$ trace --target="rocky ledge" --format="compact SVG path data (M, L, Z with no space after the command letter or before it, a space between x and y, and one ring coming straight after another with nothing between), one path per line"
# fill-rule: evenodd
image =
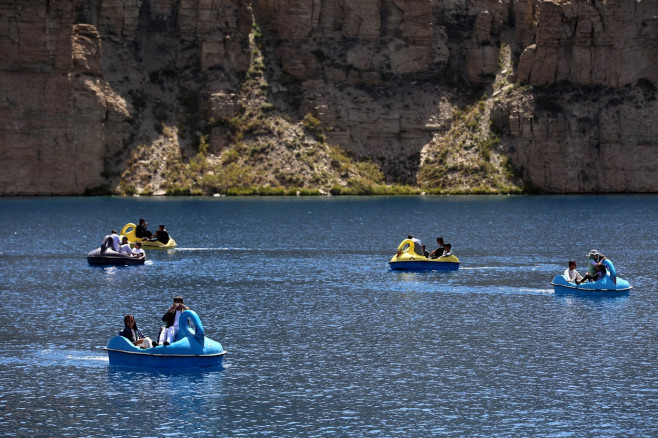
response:
M234 193L383 193L401 191L437 193L484 193L538 191L555 193L658 192L658 143L656 139L658 64L658 1L515 0L489 1L369 0L350 2L331 0L60 0L11 0L0 3L0 155L4 164L0 177L0 195L117 193L121 194Z

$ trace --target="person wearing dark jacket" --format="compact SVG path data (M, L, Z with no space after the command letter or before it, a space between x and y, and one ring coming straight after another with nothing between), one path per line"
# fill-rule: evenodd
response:
M133 315L129 314L124 317L124 329L120 332L120 336L122 336L128 339L135 345L145 349L153 346L152 340L149 338L144 336L142 332L138 328Z
M140 218L139 223L135 229L135 233L136 237L144 239L149 239L151 238L153 234L148 230L148 224L145 220L144 218Z
M153 240L157 240L162 243L166 245L169 241L170 237L164 225L160 225L159 228L154 235L152 239Z
M434 259L442 256L444 252L445 248L443 237L437 237L436 242L437 240L438 248L430 253L430 257Z

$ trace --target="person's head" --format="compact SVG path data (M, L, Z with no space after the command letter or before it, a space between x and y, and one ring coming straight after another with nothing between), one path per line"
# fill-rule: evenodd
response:
M117 234L117 231L116 230L112 230L111 233L112 234Z
M124 323L127 327L131 328L134 326L135 322L134 317L132 314L129 314L124 317Z
M128 239L125 235L122 239L122 243L125 244L129 243L128 242Z
M142 244L140 243L142 242L137 242L136 241L135 246L137 249L141 249Z
M141 224L145 222L145 219L144 218L140 218L139 220L139 224Z
M414 237L414 235L413 234L409 234L408 237L408 239L413 239Z
M443 245L444 243L444 239L441 237L437 237L437 239L436 240L439 245Z
M597 265L596 267L596 271L601 271L605 269L604 266L600 265Z
M597 258L599 254L597 250L593 249L587 253L588 258L589 257L595 259Z
M175 295L173 301L173 308L176 310L181 310L181 311L185 309L184 300L183 302L183 297L179 295Z
M163 231L164 231L165 227L165 226L161 224L160 226L159 224L159 229Z
M445 245L445 249L446 251L450 251L451 249L451 245L450 243L446 243Z
M571 269L575 269L576 267L576 262L574 260L570 260L568 263L569 268Z

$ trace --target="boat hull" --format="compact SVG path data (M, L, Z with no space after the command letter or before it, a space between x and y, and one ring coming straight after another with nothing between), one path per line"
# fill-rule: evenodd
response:
M106 347L104 348L108 353L109 365L116 366L148 367L151 368L176 368L199 367L222 367L225 350L220 353L204 355L182 355L158 353L150 352L150 350L157 350L158 348L167 349L163 346L144 350L141 352L131 352L120 350L112 350Z
M143 240L145 241L138 240L141 244L142 249L173 249L177 247L176 242L171 237L167 244L163 244L162 242L155 240ZM137 241L133 242L130 242L131 247L135 247L135 244Z
M391 270L410 270L423 271L427 270L448 271L457 271L459 268L459 262L445 262L429 260L419 261L391 261L389 264Z
M631 287L629 282L618 277L616 284L608 274L603 279L590 283L583 283L579 285L570 282L562 275L557 275L550 284L554 287L555 294L570 294L584 296L621 296L629 294Z
M123 254L118 253L112 250L106 250L102 255L99 247L98 249L91 251L87 256L88 264L92 266L123 266L144 265L146 259L145 256L137 257L133 257Z

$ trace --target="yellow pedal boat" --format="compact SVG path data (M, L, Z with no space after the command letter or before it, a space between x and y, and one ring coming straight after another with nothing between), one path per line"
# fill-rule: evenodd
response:
M176 247L176 243L174 239L170 237L169 241L165 244L157 240L144 240L136 236L136 225L133 223L127 223L121 230L120 234L127 237L132 248L136 242L141 242L142 249L172 249Z
M405 239L399 246L396 254L390 260L389 265L392 270L432 270L455 271L459 269L459 259L453 255L431 259L414 252L414 243L409 239Z

